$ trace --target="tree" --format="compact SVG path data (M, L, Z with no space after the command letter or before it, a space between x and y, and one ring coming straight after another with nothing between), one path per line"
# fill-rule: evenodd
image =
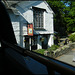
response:
M54 18L54 30L60 33L60 36L62 34L63 36L66 30L65 22L64 17L64 12L63 11L66 7L66 6L63 2L59 1L51 1L47 0L48 3L54 12L55 13Z
M75 32L75 2L73 1L70 1L66 2L70 4L69 5L67 8L67 12L68 12L66 17L66 12L65 15L65 19L67 30L68 34L69 33Z
M55 13L54 20L54 27L55 31L59 32L60 34L64 35L64 33L70 33L75 32L75 2L73 1L51 1L47 0L48 3L54 12Z

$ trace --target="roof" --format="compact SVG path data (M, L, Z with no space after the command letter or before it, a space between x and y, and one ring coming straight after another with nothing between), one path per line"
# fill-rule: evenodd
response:
M14 1L10 1L6 0L8 1L3 0L2 1L7 8L11 7L13 5L17 4L19 2L21 1L16 1L12 0Z
M33 9L38 9L38 10L42 9L42 10L46 11L46 9L36 7L32 6Z
M16 4L22 1L20 0L2 0L2 1L5 5L10 7L11 5ZM31 0L22 0L25 1L33 1ZM36 0L34 1L38 1L40 0ZM43 0L41 1L46 1L44 0Z
M44 2L53 13L54 14L55 14L49 5L45 0Z
M5 0L7 1L3 0L2 1L8 9L14 9L15 11L15 6L16 4L21 2L20 0L14 1L16 0L11 1L13 0L8 1L10 0ZM47 6L49 9L50 10L51 10L53 14L54 14L53 10L51 8L45 0L41 0L43 1L44 1L44 2ZM28 0L31 1L33 0ZM23 0L25 1L27 0ZM37 0L35 0L35 1L36 1Z

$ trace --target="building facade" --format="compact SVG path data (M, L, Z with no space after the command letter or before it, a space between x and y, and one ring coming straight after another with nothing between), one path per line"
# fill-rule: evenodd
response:
M15 35L18 45L24 48L29 50L42 49L46 49L50 47L50 46L54 44L53 36L54 32L53 19L53 12L51 8L49 6L46 1L21 1L13 2L13 3L10 1L6 2L6 3L8 6L8 11L12 24L12 25ZM31 29L28 29L29 28Z

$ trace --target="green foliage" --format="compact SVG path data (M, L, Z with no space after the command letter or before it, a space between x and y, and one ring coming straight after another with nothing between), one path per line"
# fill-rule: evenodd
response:
M52 45L51 47L46 50L50 52L57 49L58 48L60 47L57 45ZM45 55L44 54L45 49L40 49L36 50L32 50L37 53Z
M65 15L64 14L64 18L66 25L67 31L68 33L75 32L75 2L73 1L66 1L66 3L70 6L66 6L66 9L64 9Z
M40 49L36 50L32 50L35 52L42 54L44 54L45 49Z
M56 40L56 38L57 37L53 36L53 39Z
M64 10L66 7L64 3L60 1L52 1L54 0L51 1L47 0L48 3L54 12L55 13L54 18L54 27L55 31L56 31L61 34L63 35L65 32L66 28L64 20ZM63 32L62 33L62 31L63 31Z
M74 33L70 35L69 38L72 42L75 42L75 33Z
M51 0L47 0L47 2L50 6L54 12L55 13L54 20L54 27L55 31L56 31L61 34L64 35L64 33L68 32L67 33L75 32L75 1L59 1ZM67 5L69 6L66 6Z
M60 47L57 45L52 45L51 47L47 49L49 52L50 52L57 49L58 48Z

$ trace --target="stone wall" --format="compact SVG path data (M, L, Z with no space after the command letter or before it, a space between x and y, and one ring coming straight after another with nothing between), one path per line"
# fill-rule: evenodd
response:
M45 51L44 55L47 56L55 58L64 54L70 51L75 48L75 42L71 43L70 43L59 48L54 51L51 52Z

